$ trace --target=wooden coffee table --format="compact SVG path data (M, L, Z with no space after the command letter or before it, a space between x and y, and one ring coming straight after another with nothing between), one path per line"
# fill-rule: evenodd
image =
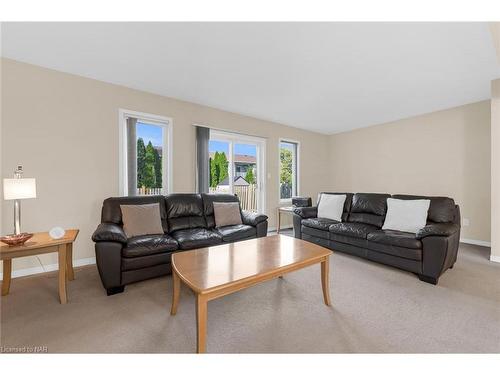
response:
M324 303L330 307L329 284L329 257L332 251L312 243L282 235L276 235L266 237L194 250L179 252L172 255L173 293L171 315L176 314L179 301L181 281L194 291L196 298L197 336L197 353L203 353L206 349L207 305L208 301L212 300L299 269L321 262L321 279Z

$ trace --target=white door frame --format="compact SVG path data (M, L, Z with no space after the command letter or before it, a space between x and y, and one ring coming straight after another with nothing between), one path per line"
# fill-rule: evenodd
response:
M210 140L229 142L229 155L228 161L230 162L231 168L229 168L229 180L231 192L232 193L234 169L234 166L232 162L233 154L233 144L235 143L255 145L257 150L257 186L256 186L258 194L257 201L258 213L265 213L266 211L266 162L265 155L266 157L266 148L267 142L265 138L240 134L222 130L217 130L210 128Z

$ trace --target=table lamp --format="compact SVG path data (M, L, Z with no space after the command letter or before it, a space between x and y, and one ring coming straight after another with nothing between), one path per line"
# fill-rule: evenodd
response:
M16 171L14 173L14 178L10 179L3 179L4 200L14 200L14 235L21 235L21 207L20 200L23 199L36 198L36 180L33 178L23 178L23 173L22 166L18 166Z

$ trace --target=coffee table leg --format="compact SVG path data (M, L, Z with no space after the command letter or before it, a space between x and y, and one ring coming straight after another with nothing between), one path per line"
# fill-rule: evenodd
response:
M1 295L4 296L8 294L10 289L11 278L12 260L10 259L7 259L3 260L3 277Z
M206 353L206 344L207 322L207 300L205 296L198 294L196 297L196 307L197 329L197 353Z
M322 286L324 301L327 306L331 306L329 287L329 258L327 255L321 263L321 278Z
M63 245L59 245L58 250L58 258L59 276L58 274L59 282L59 295L61 304L67 304L66 281L67 256L66 249L66 244Z
M180 279L174 269L172 273L173 279L173 292L171 310L171 315L175 315L176 314L179 301L180 291Z

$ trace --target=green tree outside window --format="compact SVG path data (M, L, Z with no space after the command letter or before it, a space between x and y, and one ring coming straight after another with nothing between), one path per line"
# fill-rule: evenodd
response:
M251 167L249 167L245 175L245 180L250 184L255 184L255 177L253 172L253 168Z
M150 140L146 147L142 138L138 138L137 143L137 188L162 188L162 158L157 149L154 148Z
M209 159L210 167L210 186L214 188L218 186L229 174L228 171L229 163L225 153L216 151L213 157Z
M281 164L280 177L280 183L283 184L287 184L291 186L292 184L292 163L293 165L292 157L292 152L289 150L281 147L280 152L280 160Z

